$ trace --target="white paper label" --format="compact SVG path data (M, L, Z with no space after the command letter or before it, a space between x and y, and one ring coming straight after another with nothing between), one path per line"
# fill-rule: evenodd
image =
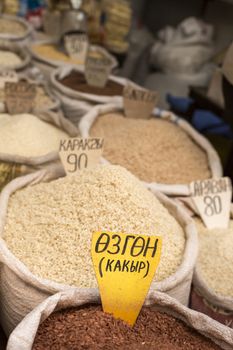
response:
M86 59L87 54L89 45L88 38L86 34L71 34L65 36L65 48L69 56L72 58L79 60L84 64Z
M59 155L67 175L72 175L76 173L85 168L90 168L94 167L100 163L100 159L102 155L103 151L104 139L100 138L70 138L68 139L64 139L60 141L59 151Z
M229 223L230 215L230 210L232 194L232 186L230 178L226 177L222 177L224 178L219 178L195 181L190 184L190 188L192 199L204 223L208 229L219 228L227 228Z
M0 88L2 89L5 87L5 83L8 82L15 82L15 83L19 81L18 76L16 72L12 70L9 70L5 69L7 70L3 69L5 70L0 71Z
M92 57L91 55L87 55L85 66L85 78L88 84L88 85L102 88L106 86L112 68L112 64L111 60L107 57L103 56L99 57Z
M137 87L135 87L130 84L126 85L123 92L125 113L126 117L131 118L149 119L151 116L153 110L156 106L156 104L158 100L158 96L157 92L152 91L145 89L141 89Z

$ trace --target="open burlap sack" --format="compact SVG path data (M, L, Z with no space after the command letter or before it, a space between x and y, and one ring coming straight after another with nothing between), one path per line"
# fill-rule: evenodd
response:
M4 240L4 227L6 220L9 197L16 191L26 186L29 186L39 182L50 181L64 175L63 167L59 166L49 170L42 170L35 173L20 177L9 183L2 191L0 197L0 231L1 235L0 242L0 259L1 263L0 270L0 321L7 335L9 334L25 315L38 305L42 301L49 296L56 293L70 288L70 286L54 282L50 280L40 278L31 273L28 268L11 253ZM151 290L158 290L167 293L187 305L189 298L193 270L196 260L198 247L197 246L197 235L194 223L190 219L180 207L167 197L160 193L156 193L156 196L181 225L184 230L186 238L185 246L182 261L176 272L161 282L152 283Z
M154 112L154 117L163 119L168 121L177 125L190 136L190 137L200 148L204 150L207 156L210 171L212 177L222 177L222 169L221 162L217 153L208 140L198 132L187 122L183 119L168 111L163 111L155 107ZM123 112L123 108L122 101L118 100L119 101L110 104L95 106L87 113L83 117L80 121L79 126L80 133L82 137L88 137L92 126L97 118L103 114L114 112ZM168 195L173 196L190 196L190 191L189 184L159 184L154 182L152 183L145 183L148 188L153 192L157 190ZM102 158L102 162L107 163L109 162L107 160Z
M3 69L7 68L18 71L21 71L26 69L30 63L31 59L31 57L27 49L19 44L14 42L12 42L5 40L0 39L0 50L5 51L10 51L16 54L20 57L21 61L22 62L13 66L12 65L8 67L6 64Z
M122 96L103 96L87 93L79 92L65 86L59 82L59 79L62 79L69 75L72 70L83 73L83 69L81 68L70 66L61 67L53 71L50 78L51 84L53 91L58 97L61 101L62 107L64 111L65 116L70 119L73 123L77 125L82 117L88 112L96 105L103 104L122 103ZM118 83L124 87L128 82L128 80L124 78L118 77L111 75L109 79L114 82ZM131 82L131 84L136 85Z
M193 309L206 314L216 320L220 322L229 327L233 328L233 298L224 296L218 294L213 290L211 289L203 277L197 263L195 270L193 280L193 285L191 297L191 306ZM233 219L233 203L231 209L231 219Z
M86 293L75 289L71 289L64 292L58 293L48 298L27 315L11 334L7 346L7 350L31 350L39 325L54 312L71 307L84 307L88 304L92 304L99 303L99 300L95 292L91 290ZM222 348L222 349L229 350L233 348L233 331L206 316L187 308L166 294L158 292L151 292L148 296L143 307L153 306L153 309L171 315L177 319L180 320L190 327L211 340Z
M56 152L51 152L43 156L35 157L26 157L15 154L15 155L4 153L0 153L0 190L9 182L14 178L18 176L26 174L41 169L49 167L60 162L58 151ZM61 112L44 111L42 112L38 112L33 115L35 115L42 120L46 122L56 126L67 133L71 137L78 136L79 132L77 128L68 120L64 118Z
M25 31L23 34L15 33L14 34L8 33L0 33L0 40L6 40L10 42L13 42L21 44L27 44L30 40L33 34L33 29L31 25L25 20L22 18L21 18L14 16L3 14L0 15L0 20L3 19L14 22L18 22L18 23L22 24L25 29Z

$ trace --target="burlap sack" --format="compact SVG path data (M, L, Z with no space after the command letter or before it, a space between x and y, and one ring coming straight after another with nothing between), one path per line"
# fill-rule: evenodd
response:
M122 96L102 96L88 93L84 93L73 90L61 84L59 80L69 75L72 70L76 70L82 73L84 69L70 66L66 67L61 67L53 71L50 78L53 91L58 97L61 101L62 107L65 115L77 126L80 120L80 119L96 105L103 104L122 103ZM124 86L128 83L128 79L118 77L111 75L110 80ZM136 85L131 82L131 84Z
M195 268L195 271L193 279L193 285L191 297L191 308L200 312L204 313L227 326L233 328L233 298L219 295L214 292L208 285L202 275L200 269L197 264ZM231 210L231 219L233 219L233 204Z
M0 291L0 321L7 335L9 334L25 315L38 305L42 301L49 296L53 294L64 290L71 287L48 280L40 278L31 273L28 268L13 255L9 250L4 240L0 237L0 260L2 263L0 269L1 274L0 279L1 286ZM157 290L165 292L187 305L189 297L193 270L196 260L198 247L197 246L197 236L194 224L182 209L164 195L160 193L156 193L156 195L169 211L177 220L183 228L186 236L186 242L183 257L181 264L175 273L164 280L160 282L152 283L151 290ZM0 236L4 238L4 225L6 220L8 201L11 194L25 186L32 185L36 183L52 180L64 175L64 171L62 167L55 167L49 170L44 170L15 179L6 186L1 193L0 198Z
M47 299L26 316L11 334L7 346L7 350L31 350L39 325L54 312L71 307L80 307L92 303L92 304L99 303L99 300L96 294L91 290L86 293L81 292L76 289L71 289L64 292L58 293ZM153 306L153 309L160 311L172 316L188 325L188 326L211 340L222 348L222 349L229 350L233 348L233 331L206 316L187 308L168 295L158 292L151 292L148 296L143 307Z
M0 40L5 40L21 44L27 44L30 40L33 34L33 29L31 25L26 21L22 18L17 17L3 14L2 15L1 13L0 18L8 20L13 22L17 22L22 24L25 28L25 33L21 34L15 33L16 34L6 33L0 33Z
M57 45L57 41L56 39L52 39L50 40L46 39L44 40L40 40L35 43L34 43L29 46L29 50L32 56L33 62L33 64L41 70L45 76L49 79L50 75L54 70L54 68L62 67L66 65L70 65L69 61L64 61L47 58L45 57L41 54L37 53L34 49L37 45ZM118 63L115 57L107 52L108 51L103 48L95 45L91 45L91 48L96 51L102 53L109 58L112 63L112 69L114 69L117 67ZM79 67L82 68L84 64L79 64L81 65L75 65L75 67Z
M17 64L13 66L12 65L8 67L7 65L3 67L5 68L3 69L8 68L18 71L21 71L26 69L30 63L31 59L31 57L27 49L20 45L20 44L0 39L0 50L5 51L10 51L18 55L21 59L21 63Z
M46 155L37 157L25 157L15 154L15 155L3 153L0 153L0 190L9 182L14 178L24 174L30 173L37 170L49 167L60 162L58 151L56 152L51 152ZM77 128L68 120L64 118L61 112L44 111L42 112L37 112L35 115L42 120L48 123L52 124L65 131L69 136L73 137L78 136L79 132Z
M187 122L183 119L168 111L163 111L155 107L154 112L154 116L162 119L167 120L177 125L189 135L191 139L205 151L208 159L209 165L210 170L212 177L222 177L222 168L220 160L218 155L208 140L198 132ZM118 100L113 103L100 106L95 106L87 113L83 117L80 121L79 125L80 133L82 137L88 137L92 126L97 118L101 115L113 112L123 112L122 101ZM168 195L175 196L190 196L190 189L188 184L160 184L153 182L155 183L145 183L148 188L152 191L156 191L157 190ZM101 160L105 163L108 162L105 158Z

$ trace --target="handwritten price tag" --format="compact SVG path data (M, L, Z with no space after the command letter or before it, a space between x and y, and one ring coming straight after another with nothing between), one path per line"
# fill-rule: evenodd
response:
M208 229L217 228L227 228L229 223L230 213L231 200L232 196L232 186L230 178L226 177L220 178L195 181L190 184L190 188L192 199L204 223Z
M111 60L107 57L103 56L98 57L94 57L90 54L88 54L86 59L85 70L85 78L88 84L88 85L98 87L102 87L102 88L106 86L112 68L112 64Z
M104 312L113 314L115 318L121 319L133 326L142 307L160 260L162 242L161 237L107 232L95 232L92 237L92 259L99 287Z
M5 89L5 96L7 109L10 114L30 113L33 109L35 96L36 96L36 85L31 83L29 83L26 81L20 81L16 83L11 82L7 82L6 81L4 91Z
M156 106L156 104L158 100L158 94L155 92L149 90L136 88L137 87L132 86L132 84L127 84L129 85L126 85L123 92L123 96L125 113L126 117L131 118L149 119L151 116L153 110Z
M89 45L88 38L86 34L71 34L65 36L65 48L68 54L71 58L77 59L84 64L87 54Z
M60 140L59 155L67 175L72 175L85 168L91 168L96 166L100 161L103 151L104 140L101 138L72 138L68 139Z
M6 70L1 70L0 73L0 87L2 90L5 86L5 83L8 82L18 82L18 76L16 72L12 70L10 70L4 69Z

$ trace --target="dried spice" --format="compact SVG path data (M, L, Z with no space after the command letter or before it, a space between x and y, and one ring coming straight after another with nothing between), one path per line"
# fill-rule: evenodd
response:
M220 347L213 343L213 342L189 327L181 321L165 313L156 311L152 308L143 308L134 327L132 328L122 321L114 319L112 315L104 313L99 306L90 306L82 309L72 308L53 313L39 327L33 346L33 350L41 350L48 349L59 350L63 349L76 350L82 349L103 350L132 350L153 350L157 349L164 350L220 350Z

